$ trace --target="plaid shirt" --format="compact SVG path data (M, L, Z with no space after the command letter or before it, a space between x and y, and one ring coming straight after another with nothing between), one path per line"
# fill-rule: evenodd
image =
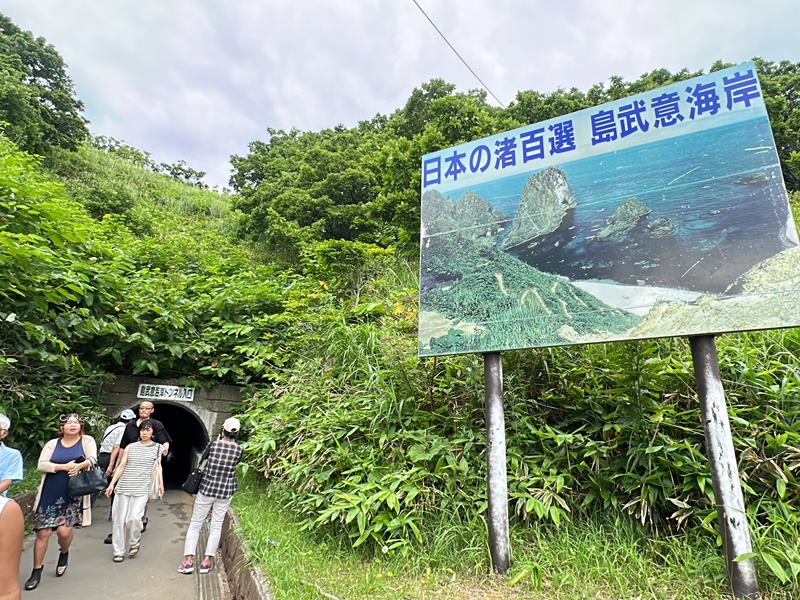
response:
M241 446L220 441L213 441L208 448L208 459L204 469L199 492L204 495L220 499L230 498L237 491L237 484L235 470L236 466L240 459L243 451Z

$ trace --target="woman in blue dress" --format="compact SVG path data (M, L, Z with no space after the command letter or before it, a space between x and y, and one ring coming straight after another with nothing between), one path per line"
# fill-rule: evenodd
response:
M72 413L60 417L60 436L46 443L39 457L38 468L43 474L34 506L34 528L36 536L34 544L34 562L32 574L25 584L25 590L33 590L39 585L50 534L56 530L60 551L56 568L56 577L62 576L67 570L69 548L73 538L74 525L89 525L91 521L90 496L72 497L68 494L68 479L96 462L97 454L96 444L93 438L83 434L83 421L79 415Z

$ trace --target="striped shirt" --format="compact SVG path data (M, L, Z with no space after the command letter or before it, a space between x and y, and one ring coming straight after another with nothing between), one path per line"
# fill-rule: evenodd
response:
M144 447L139 441L129 445L127 449L128 453L127 462L122 474L115 487L115 493L136 496L148 496L153 472L153 467L163 448L160 444L154 443Z
M207 449L208 457L198 493L218 499L228 499L237 491L237 485L235 469L242 455L243 449L238 445L217 440L211 443Z

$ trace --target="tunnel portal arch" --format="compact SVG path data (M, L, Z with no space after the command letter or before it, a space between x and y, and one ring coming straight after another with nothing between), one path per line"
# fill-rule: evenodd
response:
M154 408L153 417L162 422L172 439L168 458L162 462L165 487L179 487L183 482L196 464L197 453L201 453L209 442L211 433L193 411L184 406L175 403L154 401Z
M196 465L199 455L210 441L217 438L225 419L231 415L231 408L242 400L242 390L239 386L218 385L208 389L194 388L190 399L146 398L154 407L153 418L161 421L172 439L169 459L162 462L165 486L169 488L179 487ZM137 413L138 405L144 400L139 395L141 383L159 386L179 386L176 380L135 377L119 377L101 393L102 402L108 416L116 420L124 409L130 409Z

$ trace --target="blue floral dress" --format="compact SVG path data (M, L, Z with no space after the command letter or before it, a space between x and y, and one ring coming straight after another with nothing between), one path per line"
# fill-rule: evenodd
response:
M69 476L66 470L53 473L46 473L43 484L40 499L35 511L33 527L35 530L62 526L66 525L73 526L82 524L83 512L83 497L71 497L68 493L68 486ZM70 447L64 447L59 439L54 450L50 461L57 464L64 464L81 459L84 455L83 445L81 441Z

